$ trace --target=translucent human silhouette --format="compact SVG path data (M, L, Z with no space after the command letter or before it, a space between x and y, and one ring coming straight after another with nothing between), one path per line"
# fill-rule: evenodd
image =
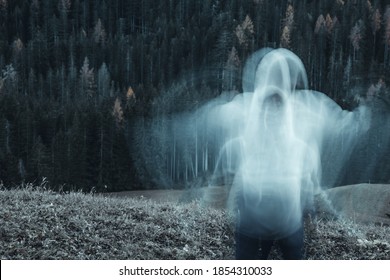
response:
M244 70L243 87L247 91L238 95L232 100L208 109L208 118L212 119L211 126L222 127L224 132L221 141L220 159L216 167L215 177L226 176L233 177L230 204L231 209L237 209L237 199L240 206L240 231L247 235L275 239L283 238L297 231L302 225L302 213L304 209L312 207L313 195L319 192L324 185L330 186L337 177L337 171L343 166L360 134L367 130L369 123L369 112L363 105L353 112L343 110L332 100L322 93L309 90L306 73L302 61L293 53L285 49L263 49L250 57ZM325 153L331 159L335 173L322 179L322 157Z

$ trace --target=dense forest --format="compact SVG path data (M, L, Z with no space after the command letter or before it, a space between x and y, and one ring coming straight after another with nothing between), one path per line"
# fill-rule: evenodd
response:
M167 115L189 110L225 91L241 91L241 74L245 60L251 53L263 47L283 47L291 50L301 58L307 71L310 88L324 92L344 108L351 109L363 100L381 100L373 106L389 105L390 63L390 7L387 0L276 0L210 0L204 1L182 0L0 0L0 179L3 185L12 186L25 182L39 182L43 179L60 188L82 188L87 191L92 188L109 191L159 187L148 179L147 171L136 164L140 153L149 153L136 148L141 146L135 139L144 139L133 134L142 134L148 119L163 114Z

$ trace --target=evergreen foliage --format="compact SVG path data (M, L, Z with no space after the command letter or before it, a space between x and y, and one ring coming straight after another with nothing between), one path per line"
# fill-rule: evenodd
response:
M146 133L150 128L147 119L158 114L168 114L187 110L225 90L241 90L242 61L250 54L261 47L285 47L291 49L303 60L309 76L310 88L327 93L342 106L350 108L368 92L369 87L381 81L385 88L390 82L388 73L390 66L390 6L386 0L322 0L316 1L276 0L219 0L203 1L181 0L93 0L2 0L0 4L0 181L9 186L26 181L34 181L46 178L52 185L82 187L87 191L94 187L100 190L119 190L141 188L146 184L139 184L149 176L133 164L142 156L168 164L164 159L168 151L162 151L149 156L152 151L137 151L132 133ZM389 101L389 92L383 89L381 98ZM353 89L358 87L364 89L357 95ZM143 127L134 120L144 119ZM152 145L154 139L143 139ZM165 128L162 120L160 129Z

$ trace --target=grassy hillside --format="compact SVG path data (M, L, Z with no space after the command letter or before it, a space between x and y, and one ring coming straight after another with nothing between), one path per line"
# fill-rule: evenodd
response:
M234 255L234 228L232 222L224 211L204 207L197 201L184 204L158 203L145 199L103 197L90 194L75 193L59 194L40 188L31 186L15 190L0 189L0 259L232 259ZM305 242L307 259L390 259L390 227L367 225L359 225L343 220L328 219L320 216L316 222L306 223L306 238ZM271 256L274 259L279 259L280 255L276 246Z

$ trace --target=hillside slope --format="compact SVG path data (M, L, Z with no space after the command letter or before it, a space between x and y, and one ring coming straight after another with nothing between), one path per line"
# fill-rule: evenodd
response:
M127 198L123 199L103 197L89 194L75 193L60 194L31 187L15 190L0 189L0 259L163 259L232 259L234 255L234 226L224 210L205 207L197 200L188 203L158 202L143 198ZM330 220L319 216L316 221L306 221L306 230L305 246L307 259L390 259L390 227L357 224L346 220ZM281 259L277 245L271 254L271 259Z

